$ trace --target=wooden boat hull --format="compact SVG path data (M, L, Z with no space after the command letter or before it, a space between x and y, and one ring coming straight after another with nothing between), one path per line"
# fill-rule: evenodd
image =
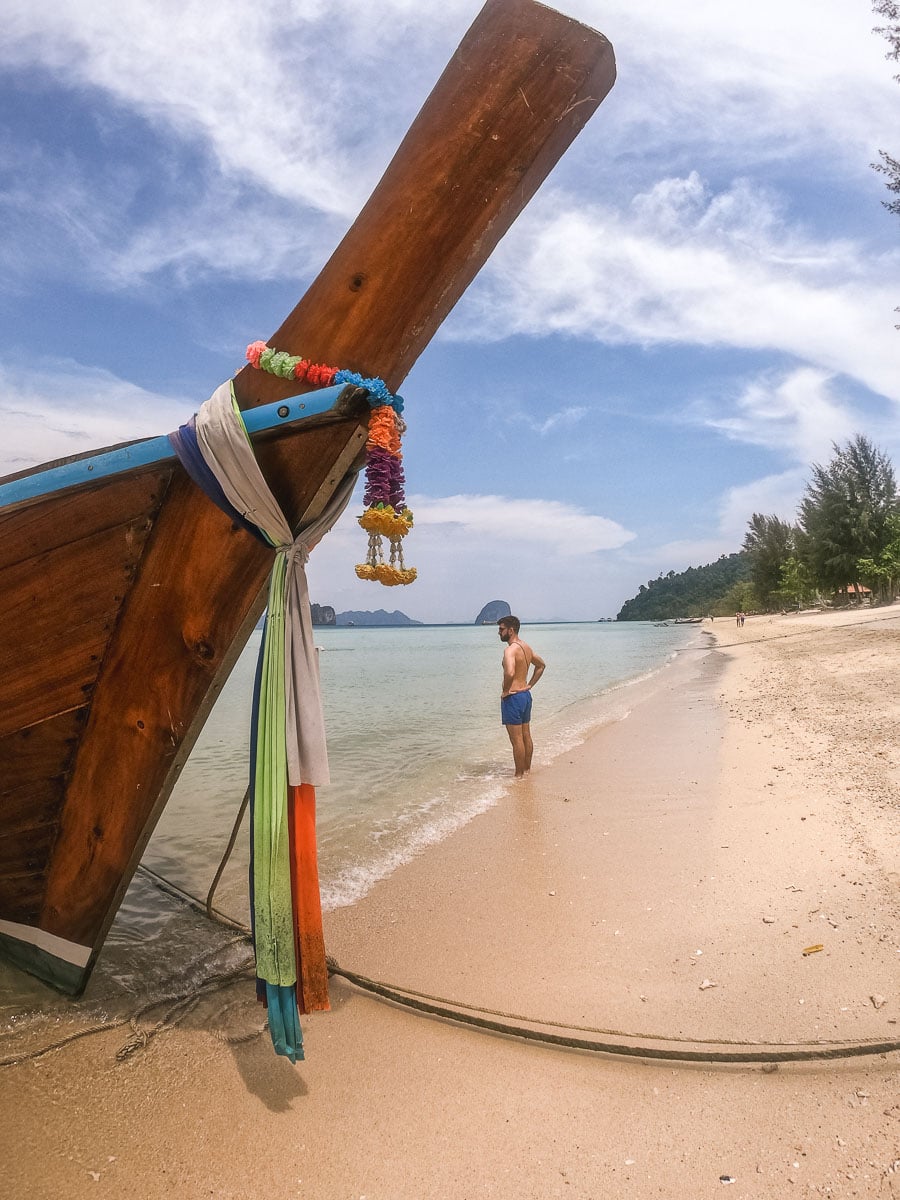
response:
M0 509L0 580L7 616L0 639L0 950L58 988L76 993L84 986L135 867L207 714L261 612L270 554L210 503L176 463L141 469ZM297 307L268 342L277 349L382 378L396 391L410 367L529 198L612 86L616 72L611 46L601 35L530 0L489 0L457 51L357 221ZM283 510L296 525L318 515L347 473L363 462L366 414L358 408L283 430L258 450L259 462ZM234 380L237 402L245 410L302 393L303 386L246 368Z

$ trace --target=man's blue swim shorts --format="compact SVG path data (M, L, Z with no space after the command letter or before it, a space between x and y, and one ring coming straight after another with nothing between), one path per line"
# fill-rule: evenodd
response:
M521 725L530 723L532 708L532 694L530 690L524 690L501 698L501 721L503 725Z

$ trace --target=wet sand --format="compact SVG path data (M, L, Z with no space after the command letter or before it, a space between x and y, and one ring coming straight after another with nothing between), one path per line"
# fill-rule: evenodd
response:
M687 652L653 680L634 687L631 714L510 789L500 804L378 885L362 902L327 917L328 950L343 967L390 983L504 1014L491 1019L588 1027L632 1036L705 1042L900 1041L900 842L898 838L900 608L861 614L751 618L741 631L726 620L702 627L713 649ZM121 1063L115 1057L128 1032L116 1029L0 1072L1 1147L9 1196L348 1198L352 1200L703 1197L721 1194L723 1176L735 1179L733 1196L900 1196L900 1053L764 1068L633 1060L528 1042L410 1012L334 978L331 1013L304 1018L307 1061L294 1067L273 1055L267 1037L229 1045L216 1035L254 1029L260 1018L244 982L204 1000L190 1019Z

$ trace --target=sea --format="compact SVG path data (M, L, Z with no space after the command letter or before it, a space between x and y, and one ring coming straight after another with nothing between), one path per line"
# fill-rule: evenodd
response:
M496 626L316 627L332 783L317 790L318 845L323 908L327 911L355 903L381 880L503 799L512 778L512 754L499 712L502 648ZM184 898L205 899L226 848L247 785L249 724L253 677L261 634L256 631L240 657L211 714L155 830L109 934L81 1005L112 1011L201 976L221 948L233 945L235 936L201 916ZM545 766L584 740L596 727L628 717L636 683L664 670L679 652L704 640L698 626L595 621L528 624L521 634L546 661L547 669L534 693L535 766ZM0 964L0 1032L13 1029L38 1011L58 1017L72 1004L9 966ZM239 922L248 923L247 875L249 839L246 816L214 897L214 907Z

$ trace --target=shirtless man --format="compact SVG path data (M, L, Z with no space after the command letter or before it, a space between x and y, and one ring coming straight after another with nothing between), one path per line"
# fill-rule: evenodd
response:
M522 776L531 768L533 749L530 727L532 703L531 690L543 674L546 664L529 645L519 639L520 620L514 616L507 616L498 621L500 639L505 643L503 658L503 686L501 696L501 720L507 730L513 752L516 778ZM528 679L529 667L532 675Z

